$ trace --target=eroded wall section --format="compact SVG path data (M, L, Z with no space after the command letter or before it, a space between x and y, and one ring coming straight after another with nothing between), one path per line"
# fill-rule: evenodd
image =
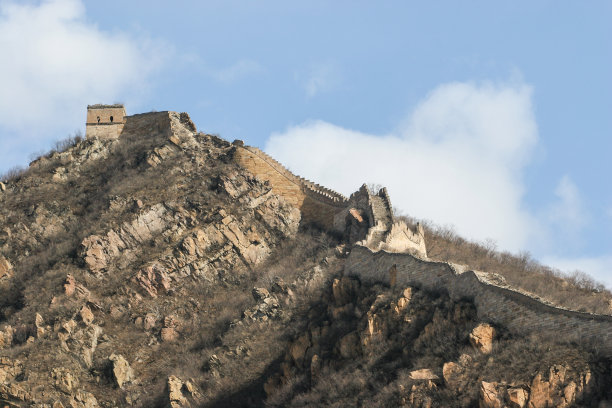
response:
M503 325L515 333L524 334L534 333L559 341L583 343L598 348L608 356L612 356L612 316L578 312L555 307L544 303L535 298L507 287L498 286L488 281L484 273L468 271L462 273L447 263L426 261L419 259L408 254L389 253L382 251L374 253L364 247L354 246L345 266L345 274L357 276L363 280L390 284L393 279L397 285L406 286L412 285L432 290L446 289L453 299L472 298L476 306L480 319Z

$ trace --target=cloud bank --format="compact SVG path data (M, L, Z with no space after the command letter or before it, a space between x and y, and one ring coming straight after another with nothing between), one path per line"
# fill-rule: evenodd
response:
M538 140L538 131L533 111L530 87L523 83L452 83L438 86L415 108L411 115L390 134L374 135L343 128L321 121L310 121L271 135L264 149L297 173L346 194L353 192L364 182L379 183L388 187L395 206L413 216L433 220L437 223L453 225L459 233L478 240L495 239L502 248L516 251L524 248L533 232L533 219L522 206L523 188L522 173Z
M81 126L85 116L85 106L89 103L114 102L140 90L149 76L162 62L161 53L154 49L147 39L137 38L118 32L104 32L86 19L85 7L80 0L47 0L37 4L8 1L0 2L0 52L3 62L0 66L0 77L4 79L0 96L0 130L22 140L22 144L28 144L32 139L50 137L50 133L68 124ZM14 158L0 154L0 160L4 163ZM21 149L18 142L14 150Z

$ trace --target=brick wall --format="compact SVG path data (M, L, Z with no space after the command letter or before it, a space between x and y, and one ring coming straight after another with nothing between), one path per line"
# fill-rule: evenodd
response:
M257 148L246 146L236 146L234 160L252 173L262 179L270 182L273 192L281 196L290 203L301 210L302 218L305 222L311 222L327 228L332 228L334 214L345 208L347 199L338 193L302 178L294 175L278 162Z

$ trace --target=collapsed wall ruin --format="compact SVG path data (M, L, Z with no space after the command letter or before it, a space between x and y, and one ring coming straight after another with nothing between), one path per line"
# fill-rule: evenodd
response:
M469 270L463 266L444 262L435 262L404 253L390 253L386 251L373 252L362 246L353 247L345 265L345 274L358 277L363 281L377 282L393 286L414 286L433 291L446 290L453 299L469 298L476 304L479 319L502 325L517 334L535 334L558 341L582 343L600 350L607 356L612 356L612 316L573 311L548 304L534 295L520 291L507 285L501 275Z

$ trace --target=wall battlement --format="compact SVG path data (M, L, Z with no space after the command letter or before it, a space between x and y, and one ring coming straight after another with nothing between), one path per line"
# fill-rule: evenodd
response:
M295 175L279 162L257 147L247 146L241 146L244 148L255 154L270 164L277 171L289 180L293 181L295 183L300 185L305 189L319 196L323 200L328 200L334 203L344 203L348 201L348 198L341 194L304 178Z
M234 141L234 160L240 165L255 175L269 182L274 193L283 197L287 201L301 210L303 222L313 223L325 228L333 225L333 215L345 207L348 200L345 196L301 177L295 175L280 163L267 154L256 147L246 146L240 141Z

